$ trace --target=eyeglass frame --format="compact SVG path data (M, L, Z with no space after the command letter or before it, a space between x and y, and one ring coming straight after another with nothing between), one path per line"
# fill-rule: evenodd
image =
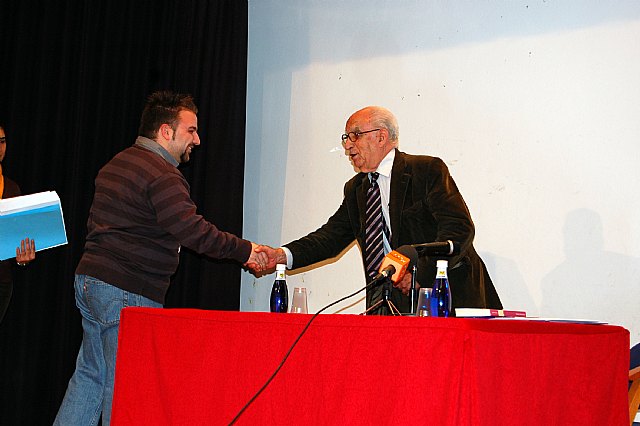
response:
M0 137L0 143L6 143L6 136L2 137Z
M346 144L346 140L349 139L350 141L355 143L362 134L370 133L371 132L378 131L382 130L382 128L378 128L376 129L369 130L367 131L351 132L344 134L343 133L341 137L343 148ZM353 140L351 136L352 134L354 135L354 139Z

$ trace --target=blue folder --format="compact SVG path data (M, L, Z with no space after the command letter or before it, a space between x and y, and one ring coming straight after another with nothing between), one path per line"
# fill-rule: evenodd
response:
M20 245L20 241L28 237L35 241L36 250L39 251L68 243L67 239L60 200L54 190L44 193L40 193L0 200L0 260L16 257L16 248Z

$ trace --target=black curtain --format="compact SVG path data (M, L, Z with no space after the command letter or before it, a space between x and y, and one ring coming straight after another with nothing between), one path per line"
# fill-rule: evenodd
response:
M36 261L26 268L14 268L14 296L0 329L0 425L46 425L52 422L73 371L81 337L81 325L73 294L73 274L83 248L88 212L93 194L93 181L100 167L118 152L134 142L144 100L153 90L168 89L193 94L199 109L199 132L203 144L193 152L191 162L182 168L200 213L221 229L241 235L244 149L247 35L247 1L225 1L111 0L107 1L0 2L0 119L7 133L7 153L3 166L4 174L19 183L24 194L55 189L61 198L69 244L37 253ZM166 307L238 310L241 266L228 261L212 261L183 249L180 267L169 292Z

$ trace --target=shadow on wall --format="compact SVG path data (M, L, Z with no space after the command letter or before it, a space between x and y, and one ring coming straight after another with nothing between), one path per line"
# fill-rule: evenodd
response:
M542 294L541 315L549 317L579 318L600 320L634 329L636 334L640 333L637 311L640 298L640 260L623 254L604 250L604 232L601 217L594 211L587 209L577 209L568 214L563 228L565 260L544 277L542 283ZM631 338L634 342L634 333L633 329Z
M495 253L483 252L480 254L485 264L503 305L504 309L525 310L529 316L538 316L537 308L530 291L514 259L497 256ZM509 279L500 281L497 277L506 277Z
M368 8L360 1L326 0L321 1L293 0L285 2L274 0L249 3L250 11L251 45L269 44L271 48L262 50L250 49L252 57L263 55L283 55L278 59L260 63L279 69L288 68L292 69L307 66L311 60L336 63L382 56L402 55L419 51L423 52L494 40L563 32L616 22L631 21L640 18L640 9L637 2L632 0L618 1L613 5L608 2L581 2L574 0L562 2L539 2L492 0L487 2L464 0L450 4L437 1L379 1L367 2ZM389 25L390 19L402 25Z

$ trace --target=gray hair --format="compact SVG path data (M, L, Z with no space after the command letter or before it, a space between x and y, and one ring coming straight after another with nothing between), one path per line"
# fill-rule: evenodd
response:
M371 109L370 123L377 128L383 128L387 130L389 134L389 140L393 146L397 146L399 142L399 127L396 118L393 113L384 107L376 106L370 106L363 109Z

